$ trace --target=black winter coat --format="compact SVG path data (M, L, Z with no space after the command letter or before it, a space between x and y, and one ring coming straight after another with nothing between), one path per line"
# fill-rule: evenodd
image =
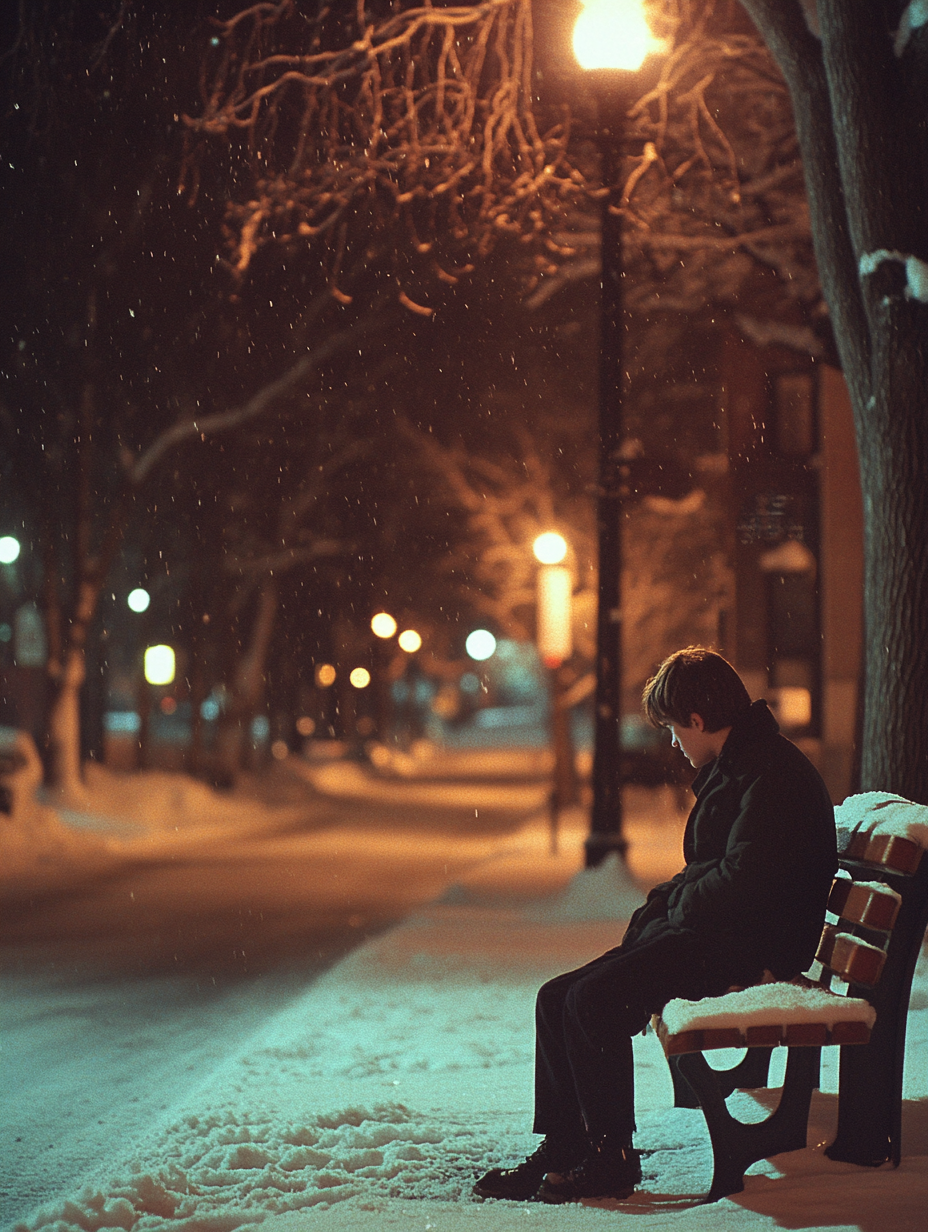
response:
M683 845L686 867L669 882L656 887L631 923L629 933L637 936L650 921L649 934L669 925L698 933L741 974L743 983L766 968L778 978L788 979L810 967L822 928L827 897L837 866L834 814L829 794L818 772L799 749L779 733L778 726L765 701L758 701L735 723L717 759L700 770L693 784L697 799L686 824Z

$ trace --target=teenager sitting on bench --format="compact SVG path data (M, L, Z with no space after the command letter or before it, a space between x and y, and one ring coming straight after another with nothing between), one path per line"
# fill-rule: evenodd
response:
M632 1039L671 998L695 1000L761 981L765 970L784 981L810 966L822 928L827 897L837 865L833 807L821 777L804 755L782 735L764 700L752 703L740 677L722 656L698 646L670 655L644 689L643 705L650 722L670 729L673 742L699 771L693 785L697 801L688 819L683 840L684 868L670 881L656 886L633 916L621 944L586 965L547 982L537 996L534 1132L545 1136L537 1149L517 1167L492 1169L477 1181L473 1191L483 1198L567 1202L590 1198L627 1199L641 1179L639 1152L632 1147L635 1128Z

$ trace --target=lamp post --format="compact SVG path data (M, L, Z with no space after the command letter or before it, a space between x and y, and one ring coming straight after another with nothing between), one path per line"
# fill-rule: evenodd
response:
M534 540L533 551L538 562L536 615L538 653L549 674L552 740L554 755L553 783L550 798L551 843L553 853L557 852L557 831L560 811L578 798L569 710L561 701L560 666L572 653L571 599L573 582L570 568L563 563L567 555L568 546L564 538L555 532L546 532Z
M626 492L627 469L622 460L623 417L622 276L621 186L619 182L630 79L654 45L639 0L586 0L574 28L574 53L582 68L586 70L596 99L603 193L601 205L601 271L599 405L598 423L599 463L597 506L598 560L597 654L592 782L593 796L590 831L585 844L585 863L592 868L614 851L624 858L628 843L623 835L621 741L622 689L622 499Z
M391 735L392 705L390 664L391 660L391 641L397 632L398 626L394 616L384 611L380 611L371 618L370 626L375 638L373 655L375 702L375 738L385 745Z

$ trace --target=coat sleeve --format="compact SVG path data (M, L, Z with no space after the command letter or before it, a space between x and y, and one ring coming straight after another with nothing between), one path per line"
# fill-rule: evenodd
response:
M808 829L813 820L795 791L785 790L781 775L767 769L745 783L723 856L716 859L688 864L679 883L669 893L667 915L670 922L678 926L724 932L766 930L788 911L797 894L801 895L808 875L806 868Z
M670 895L676 885L681 884L684 875L681 870L671 881L659 884L650 890L645 903L634 912L630 920L622 941L631 941L640 933L644 926L653 920L667 917L667 906Z

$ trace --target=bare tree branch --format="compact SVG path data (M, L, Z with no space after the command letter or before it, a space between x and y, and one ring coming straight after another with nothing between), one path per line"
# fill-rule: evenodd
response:
M343 330L329 334L318 344L297 360L277 378L262 387L240 407L201 416L183 417L164 432L146 449L130 468L129 479L134 486L140 484L157 464L172 448L186 440L205 437L236 428L260 416L276 402L300 386L312 372L328 359L384 323L374 313L370 313L362 320Z

